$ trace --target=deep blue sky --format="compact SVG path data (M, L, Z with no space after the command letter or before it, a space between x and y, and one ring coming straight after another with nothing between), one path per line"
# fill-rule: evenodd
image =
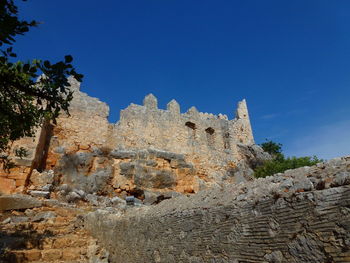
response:
M243 98L247 99L256 142L261 143L266 138L282 143L288 155L317 155L325 159L350 153L350 0L344 0L268 0L202 1L188 0L145 0L123 1L62 0L58 1L33 0L26 2L15 1L20 7L20 14L27 19L34 19L44 22L37 28L33 29L23 37L18 38L15 47L20 59L40 58L60 61L66 53L73 55L76 68L85 75L81 90L108 103L111 109L110 120L114 123L119 117L119 111L132 102L140 104L144 96L151 92L157 96L162 109L173 97L180 103L182 112L194 105L201 111L227 114L232 118L237 102Z

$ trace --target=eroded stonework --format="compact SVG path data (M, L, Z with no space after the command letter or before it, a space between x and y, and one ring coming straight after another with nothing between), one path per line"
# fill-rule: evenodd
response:
M115 124L108 123L109 107L104 103L80 91L80 83L70 77L70 82L74 95L70 108L70 116L63 114L57 119L57 125L47 124L37 131L37 136L29 143L22 140L16 143L29 149L31 154L25 161L18 160L19 166L8 174L3 171L0 178L0 193L22 192L28 185L30 190L38 190L30 176L38 171L53 170L55 175L51 183L55 186L66 184L89 193L124 196L132 194L144 199L154 200L156 195L176 193L194 193L211 186L228 182L234 183L251 179L252 164L270 157L259 147L254 145L254 141L245 100L239 102L235 118L229 121L226 115L216 115L198 112L194 106L185 113L181 113L179 104L174 100L168 103L166 110L158 109L157 99L151 94L145 97L142 105L132 104L121 112L119 121Z

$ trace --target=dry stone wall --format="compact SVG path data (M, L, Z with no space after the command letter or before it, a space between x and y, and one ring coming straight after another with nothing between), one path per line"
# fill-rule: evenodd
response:
M105 211L99 211L89 214L86 219L88 228L106 247L109 252L111 262L230 262L308 262L312 263L327 262L350 262L350 157L336 159L310 167L304 167L263 179L258 179L254 181L201 192L190 197L183 196L173 199L164 201L157 206L128 209L125 214L111 214Z

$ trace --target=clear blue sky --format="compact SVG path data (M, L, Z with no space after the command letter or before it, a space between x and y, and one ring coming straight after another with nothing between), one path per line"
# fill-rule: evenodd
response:
M350 153L350 0L234 0L230 1L186 0L136 0L132 1L32 0L27 2L15 1L19 5L22 17L43 22L39 27L30 31L26 36L18 38L15 48L21 59L41 58L55 61L67 54L73 55L75 65L79 72L85 75L81 90L111 105L110 121L115 122L119 117L119 111L132 102L140 104L144 96L151 92L157 96L162 109L173 97L180 103L183 113L194 104L200 111L227 114L232 118L238 100L247 99L253 129L257 144L268 138L282 143L287 155L317 155L326 159Z

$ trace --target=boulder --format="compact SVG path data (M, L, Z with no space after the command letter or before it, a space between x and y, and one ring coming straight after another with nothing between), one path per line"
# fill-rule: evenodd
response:
M260 146L255 144L251 145L247 145L238 143L240 144L237 144L240 155L245 159L250 168L254 169L256 167L263 164L265 161L270 160L272 159L271 155L263 150Z

